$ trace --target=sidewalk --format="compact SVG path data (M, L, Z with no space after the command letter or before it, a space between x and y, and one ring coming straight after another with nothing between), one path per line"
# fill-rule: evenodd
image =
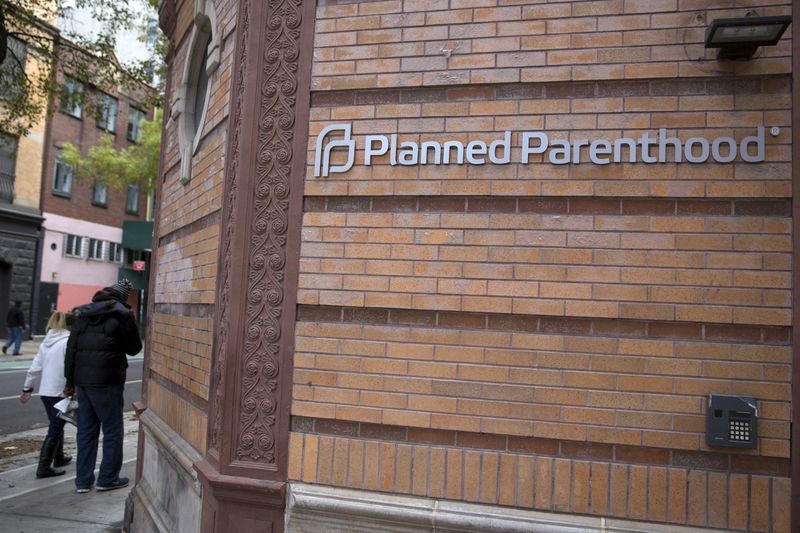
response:
M65 451L73 456L73 461L65 467L66 474L58 477L36 480L35 474L38 451L0 460L0 531L33 533L38 532L121 532L126 497L134 485L138 423L131 413L125 413L125 435L123 443L123 465L121 476L130 478L131 483L127 488L105 492L92 491L86 494L76 494L74 485L75 471L75 427L68 424L65 430ZM14 443L34 439L41 442L47 428L43 428L0 437L0 451ZM98 454L98 462L101 456L102 442Z
M117 532L121 531L126 498L134 484L138 433L138 423L131 412L125 412L125 435L123 443L123 466L120 475L132 480L128 488L105 492L92 491L87 494L76 494L74 485L76 448L75 442L75 427L67 423L65 429L65 452L73 456L73 461L65 467L66 474L55 478L35 479L39 447L46 432L46 427L7 435L0 435L0 531L26 533L72 533ZM0 371L28 368L39 349L43 336L38 336L33 340L27 340L22 343L20 356L0 355ZM102 455L102 441L98 451L98 465ZM16 451L24 452L35 447L35 451L13 455ZM128 359L142 359L142 353ZM16 450L5 449L13 446Z
M44 336L34 336L34 340L26 340L22 343L19 356L15 356L11 355L13 348L13 344L8 350L8 354L4 355L0 351L0 370L19 368L26 368L30 366L30 362L35 356L38 351ZM5 343L7 339L0 339L0 345Z

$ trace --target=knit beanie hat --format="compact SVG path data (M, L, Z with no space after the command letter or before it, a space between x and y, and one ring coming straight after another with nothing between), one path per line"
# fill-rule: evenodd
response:
M132 283L128 279L125 278L121 279L111 286L104 289L109 295L123 303L127 301L129 294L133 287Z

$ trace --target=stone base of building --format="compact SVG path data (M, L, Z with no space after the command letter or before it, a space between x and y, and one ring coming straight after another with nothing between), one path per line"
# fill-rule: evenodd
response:
M201 485L192 464L202 459L201 455L151 411L147 410L140 415L140 430L143 437L140 441L143 451L141 455L141 476L126 503L126 531L134 533L194 533L199 531L202 505Z
M700 531L707 533L720 530L690 528L670 525L575 515L529 511L511 508L388 494L297 483L291 483L287 505L287 533L373 533L377 532L406 533L435 532L440 533L580 533L596 532L635 533L685 533Z
M42 218L38 211L7 205L0 205L0 316L3 320L0 324L0 338L4 338L8 335L5 319L9 306L18 300L22 302L22 308L26 318L26 322L30 321L30 326L35 326L38 321L37 293L40 249L39 243ZM23 333L23 339L27 340L29 333L35 328L31 327Z

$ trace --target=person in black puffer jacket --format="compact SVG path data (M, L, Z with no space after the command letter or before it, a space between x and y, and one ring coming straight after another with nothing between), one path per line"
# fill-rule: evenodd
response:
M103 454L96 489L102 491L125 487L130 480L118 477L122 464L123 430L123 395L128 365L126 355L135 355L143 348L137 325L130 307L126 302L132 286L126 278L97 292L90 303L74 309L72 327L66 350L65 368L66 386L63 392L70 397L77 388L78 412L76 487L78 493L87 493L93 485L99 435L101 427L103 432Z

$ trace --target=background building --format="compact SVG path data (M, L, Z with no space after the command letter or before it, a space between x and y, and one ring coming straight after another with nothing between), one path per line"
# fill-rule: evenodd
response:
M628 0L562 2L466 0L165 2L161 3L161 25L171 41L164 143L153 251L153 286L142 404L138 478L130 508L135 531L430 531L585 530L686 531L689 527L786 532L800 525L800 424L797 419L798 340L793 201L797 77L797 42L790 34L749 61L725 62L703 44L713 20L750 15L792 15L799 2L766 0L750 3ZM458 142L474 158L471 164L425 165L388 147L396 133L399 143ZM754 441L752 449L708 444L706 418L729 416L729 407L708 408L711 394L744 398L723 440ZM568 147L521 161L526 131L568 141ZM634 160L591 162L587 148L591 142L605 155L621 139L634 138ZM720 163L704 150L753 138L762 149ZM509 162L477 164L509 130ZM669 159L653 163L662 127ZM752 397L757 408L757 431L745 415ZM365 164L367 142L380 154ZM674 146L693 146L677 161ZM330 155L329 176L316 171Z
M28 134L22 138L9 136L0 132L0 318L0 337L7 337L5 318L10 303L17 300L22 301L27 323L32 320L40 251L41 224L40 195L42 164L45 147L45 116L39 122L33 125ZM34 72L41 67L36 58L29 58L24 41L9 37L9 52L0 69L4 76L20 76L23 71ZM48 27L43 23L42 28Z
M50 310L67 311L90 300L96 291L115 282L118 278L120 268L131 260L130 253L126 255L123 248L123 222L129 220L146 220L146 198L136 185L121 191L107 186L102 180L78 179L71 167L59 158L60 150L65 143L72 143L84 152L96 144L103 135L111 135L118 150L137 141L141 122L149 115L143 103L148 88L141 88L142 94L135 96L122 92L107 94L59 72L63 92L54 99L52 115L47 125L47 138L41 199L45 230L39 305L42 310L37 328L42 332Z

